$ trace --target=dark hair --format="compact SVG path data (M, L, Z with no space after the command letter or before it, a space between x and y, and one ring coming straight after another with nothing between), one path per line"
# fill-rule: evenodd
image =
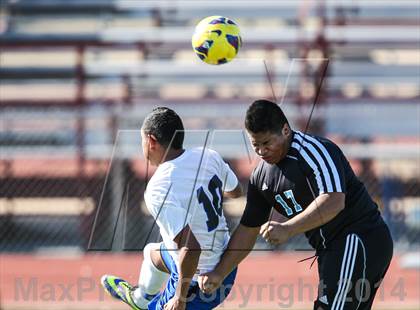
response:
M171 109L164 107L158 107L153 109L151 113L147 115L143 123L142 129L145 134L150 134L154 136L161 145L167 147L169 146L174 149L182 149L183 145L184 137L184 129L183 124L181 119L177 113Z
M273 132L280 133L285 123L289 124L287 119L280 107L276 103L266 100L257 100L252 103L249 107L246 113L245 124L245 128L249 131L253 133L268 132Z

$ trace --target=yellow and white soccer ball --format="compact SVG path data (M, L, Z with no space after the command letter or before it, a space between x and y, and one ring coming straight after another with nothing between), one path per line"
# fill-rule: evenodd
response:
M203 61L209 64L218 65L226 63L235 58L242 44L239 27L235 22L228 18L221 16L211 16L205 18L199 22L195 29L192 39L192 46L197 56Z

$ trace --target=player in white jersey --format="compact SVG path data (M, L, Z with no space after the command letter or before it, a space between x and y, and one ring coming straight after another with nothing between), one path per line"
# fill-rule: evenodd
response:
M159 166L149 182L144 196L147 208L158 224L163 241L159 244L148 244L144 250L144 260L141 268L138 286L133 287L123 279L107 275L102 277L101 283L112 296L125 302L133 309L196 310L213 309L223 301L229 293L236 276L236 269L226 278L223 287L211 294L206 294L200 291L197 281L198 275L212 270L218 263L229 240L229 234L222 208L223 196L232 197L239 197L242 192L236 176L217 152L205 148L183 149L184 129L181 119L173 110L161 107L155 109L146 118L141 129L143 151L146 158L153 165ZM161 286L167 281L165 290L160 292Z

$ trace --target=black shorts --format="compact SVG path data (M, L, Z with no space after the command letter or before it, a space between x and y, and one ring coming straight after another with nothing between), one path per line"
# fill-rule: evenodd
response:
M319 285L318 298L314 304L314 310L364 310L371 309L376 292L390 264L393 252L393 242L388 228L384 223L383 225L365 232L352 232L341 238L334 240L324 251L320 252L318 257Z

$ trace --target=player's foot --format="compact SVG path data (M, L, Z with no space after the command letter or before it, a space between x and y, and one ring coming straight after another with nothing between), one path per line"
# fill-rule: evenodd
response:
M111 275L104 275L101 279L101 283L104 288L111 296L124 302L129 305L132 309L137 310L147 310L147 308L140 308L134 301L133 297L133 293L136 287L132 287L129 283L122 279Z

